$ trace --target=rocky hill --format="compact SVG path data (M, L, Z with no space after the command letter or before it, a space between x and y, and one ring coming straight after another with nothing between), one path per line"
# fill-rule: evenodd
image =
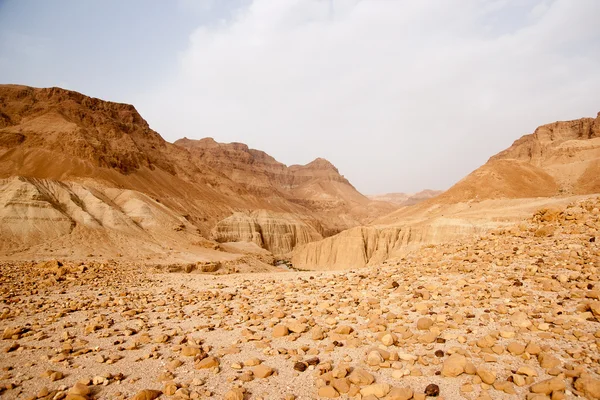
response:
M525 198L596 193L600 192L600 114L595 118L584 118L572 121L556 122L538 127L533 134L526 135L515 141L511 147L490 158L487 163L466 177L440 196L440 201L452 202L501 198Z
M318 159L304 166L285 166L265 153L238 143L220 144L211 139L196 141L184 139L172 145L150 128L133 106L94 99L79 93L58 88L40 89L15 85L0 85L0 215L2 219L0 252L4 255L25 257L33 252L39 256L59 253L74 257L97 253L105 256L162 257L202 258L228 255L211 253L207 248L219 247L215 240L248 240L247 230L238 223L228 226L229 221L239 221L244 214L254 228L251 241L261 243L276 253L287 252L300 243L333 234L350 227L365 223L394 209L392 204L371 201L362 195L326 160ZM255 219L254 212L259 212L261 218Z
M523 136L509 148L490 158L487 163L470 174L445 192L411 207L403 207L386 216L377 219L367 226L353 228L336 235L295 248L292 260L295 267L303 269L344 269L376 264L393 256L398 256L423 245L443 243L455 239L484 232L495 227L504 226L522 218L541 206L556 207L563 206L573 200L600 193L600 114L595 118L584 118L572 121L558 122L538 127L533 134Z

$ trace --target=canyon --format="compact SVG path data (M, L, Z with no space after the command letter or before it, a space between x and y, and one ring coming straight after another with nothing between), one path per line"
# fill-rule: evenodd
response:
M520 139L447 190L364 196L328 161L320 157L305 165L286 165L242 143L219 143L211 138L166 142L130 105L108 102L59 88L39 89L15 85L0 85L0 345L0 397L32 400L153 399L269 399L350 398L359 400L492 399L525 398L530 400L600 398L600 290L600 116L547 124Z

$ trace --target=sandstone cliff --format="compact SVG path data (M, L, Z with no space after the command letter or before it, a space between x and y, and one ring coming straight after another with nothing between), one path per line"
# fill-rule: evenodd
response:
M249 213L238 212L220 222L213 228L211 238L219 242L235 242L239 241L252 242L263 248L268 250L275 254L284 254L290 252L298 245L322 239L322 235L311 225L293 214L273 213L262 210ZM314 225L317 221L311 221Z

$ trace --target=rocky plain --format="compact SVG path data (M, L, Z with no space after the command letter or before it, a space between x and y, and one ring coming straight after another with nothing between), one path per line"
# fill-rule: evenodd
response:
M600 200L594 196L559 209L543 209L519 223L472 238L427 247L373 267L339 272L289 271L266 274L215 275L180 271L175 272L112 261L71 263L59 261L8 263L1 264L1 305L2 348L0 385L1 397L29 399L125 399L148 400L156 398L293 399L326 398L381 399L537 399L600 398Z

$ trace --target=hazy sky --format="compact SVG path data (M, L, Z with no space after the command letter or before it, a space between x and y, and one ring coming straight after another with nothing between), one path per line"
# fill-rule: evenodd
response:
M447 188L518 138L544 123L595 115L600 109L600 0L182 0L178 1L120 0L0 0L0 81L41 87L60 86L104 99L134 104L148 123L166 139L214 137L218 142L242 142L267 152L285 164L306 163L317 157L328 158L363 194Z

